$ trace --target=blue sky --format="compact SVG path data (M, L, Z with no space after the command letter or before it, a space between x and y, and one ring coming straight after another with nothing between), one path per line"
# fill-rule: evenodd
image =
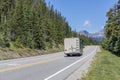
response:
M103 30L103 28L106 23L107 18L106 15L106 11L107 13L109 9L113 7L115 3L117 3L118 0L46 0L47 4L49 1L54 7L56 9L65 17L66 17L67 20L73 31L74 30L78 31L78 32L82 30L86 30L92 33L100 31L102 28Z

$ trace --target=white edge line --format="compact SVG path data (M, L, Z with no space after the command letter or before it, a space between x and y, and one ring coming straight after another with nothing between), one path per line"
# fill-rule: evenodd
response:
M44 79L44 80L48 80L62 72L74 65L83 60L91 55L96 52L98 47L88 55L78 60L64 68L50 76Z

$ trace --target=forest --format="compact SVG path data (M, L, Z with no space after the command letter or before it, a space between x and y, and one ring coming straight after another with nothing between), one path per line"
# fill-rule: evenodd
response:
M60 12L55 9L54 8L50 3L46 4L45 0L0 0L0 47L5 48L23 48L38 49L42 50L43 49L55 48L55 47L59 48L62 44L63 45L64 38L73 37L80 37L82 40L83 38L84 45L95 44L97 44L97 42L92 40L92 39L79 34L74 30L72 30L67 20ZM120 41L120 36L119 38L119 43ZM109 15L111 12L110 10Z
M117 4L115 4L113 8L110 9L107 13L108 20L107 21L105 27L105 37L102 42L102 47L116 54L119 54L120 56L120 0L119 0Z

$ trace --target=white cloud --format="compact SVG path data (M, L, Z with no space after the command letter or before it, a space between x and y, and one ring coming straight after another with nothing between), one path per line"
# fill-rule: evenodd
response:
M86 27L90 26L91 24L92 23L88 20L84 21L84 22L83 26Z

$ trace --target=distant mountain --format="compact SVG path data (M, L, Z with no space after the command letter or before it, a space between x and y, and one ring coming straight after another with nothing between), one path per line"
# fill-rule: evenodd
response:
M84 35L88 37L89 36L89 32L85 30L78 32L82 35Z
M79 34L84 35L93 39L97 41L101 42L104 36L104 29L102 30L98 31L100 32L92 33L87 32L89 31L84 30L79 32Z

